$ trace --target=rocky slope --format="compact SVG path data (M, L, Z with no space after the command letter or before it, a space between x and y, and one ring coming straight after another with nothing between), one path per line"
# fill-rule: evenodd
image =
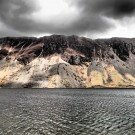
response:
M31 37L8 37L0 39L0 87L5 88L79 88L102 87L121 87L119 88L135 87L135 39L121 38L102 39L98 39L94 40L82 37L75 36L53 35L39 38Z

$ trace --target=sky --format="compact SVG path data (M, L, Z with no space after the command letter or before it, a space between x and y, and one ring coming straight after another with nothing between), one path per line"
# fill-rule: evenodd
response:
M0 0L0 37L11 36L34 36L39 37L47 35L57 34L66 35L74 35L83 36L91 38L100 38L123 37L128 37L130 38L135 37L135 0Z

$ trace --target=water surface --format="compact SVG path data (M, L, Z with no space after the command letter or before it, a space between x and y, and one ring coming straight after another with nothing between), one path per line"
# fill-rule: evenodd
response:
M22 90L12 89L1 89L0 92L0 135L134 135L135 133L135 90L80 90L82 89L76 90L35 90L26 90L20 89Z

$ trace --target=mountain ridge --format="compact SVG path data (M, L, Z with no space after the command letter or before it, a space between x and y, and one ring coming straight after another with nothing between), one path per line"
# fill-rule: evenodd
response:
M45 81L48 77L52 77L48 82L49 84L51 81L50 88L52 86L53 80L59 80L59 85L57 81L55 86L54 84L52 88L60 88L67 87L76 88L93 87L97 86L106 87L124 87L135 86L135 38L121 38L115 37L108 39L92 39L76 36L52 35L50 36L46 36L38 38L34 37L8 37L0 38L0 57L1 69L0 73L5 74L4 69L8 67L13 68L13 62L15 71L10 70L15 73L13 73L0 76L1 83L1 87L20 87L17 85L8 85L11 80L11 75L14 82L18 82L16 77L20 79L22 74L22 78L26 78L27 74L29 76L27 82L24 83L23 80L20 80L19 83L23 88L26 83L31 83L30 76L38 69L34 69L31 64L35 62L38 66L37 68L43 67L42 70L44 70L44 67L49 67L48 71L43 71L45 76L47 77L44 81L43 77L43 76L39 78L43 81L37 86L32 87L38 87L43 88L48 86L42 84L48 81ZM28 67L30 67L30 73L22 72ZM49 71L50 70L55 73L56 74L46 76ZM119 81L117 83L114 78L118 78ZM62 82L65 78L67 84ZM73 75L70 77L66 74ZM34 81L35 84L39 81ZM4 65L8 63L8 66ZM63 66L60 65L63 64Z

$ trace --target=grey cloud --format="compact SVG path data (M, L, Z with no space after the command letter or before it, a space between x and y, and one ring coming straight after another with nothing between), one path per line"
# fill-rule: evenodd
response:
M133 15L135 12L135 0L76 0L77 5L81 8L83 8L84 12L92 14L91 13L91 12L94 13L101 14L101 15L115 18L120 19L123 17Z
M37 8L35 1L37 0L0 0L0 21L7 25L7 28L13 29L13 35L15 35L18 33L23 33L20 35L32 35L44 33L59 34L75 34L82 35L87 32L88 33L104 32L105 31L112 27L112 25L103 18L104 16L109 17L116 18L114 19L119 19L125 16L128 16L133 14L135 10L135 1L133 0L75 0L73 1L67 0L71 7L72 6L76 6L80 15L76 21L67 26L57 24L54 20L54 25L50 23L45 22L43 23L35 21L33 21L30 15L32 13L39 9ZM9 36L11 36L11 32L10 31ZM29 19L26 15L28 16L29 14ZM64 20L66 17L62 19ZM58 18L53 18L56 19Z
M116 19L121 19L122 17L129 16L133 15L135 12L135 1L133 0L111 0L110 2L106 0L104 0L103 3L101 3L97 4L97 8L100 9L98 10L102 12L109 17L118 18Z
M27 3L23 0L7 0L9 1L4 0L0 0L0 18L7 26L12 28L16 30L25 31L27 29L28 31L31 27L31 20L26 18L25 17L26 14L27 15L35 11L36 7L32 2L29 4ZM23 16L24 16L23 18L22 16Z

